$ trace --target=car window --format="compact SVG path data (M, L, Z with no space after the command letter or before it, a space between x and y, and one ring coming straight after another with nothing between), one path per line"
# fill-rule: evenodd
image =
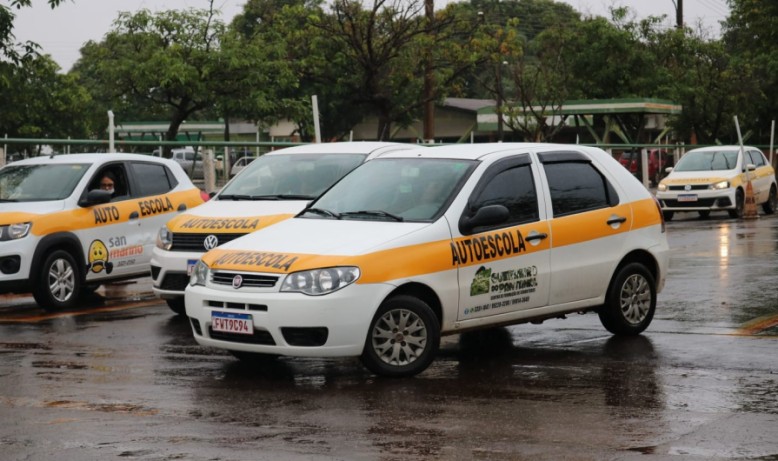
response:
M473 168L475 162L467 160L403 158L395 159L373 159L362 165L352 173L345 177L317 200L311 207L332 212L328 219L339 215L339 219L413 221L429 221L435 219L443 213ZM306 213L306 217L319 217Z
M750 158L750 163L754 164L757 167L764 166L766 163L764 157L761 152L755 151L748 151L748 154Z
M730 170L737 167L738 151L733 150L727 151L689 151L680 159L674 169L676 171L700 171L723 170Z
M600 208L608 207L618 203L618 197L614 189L607 180L590 162L558 162L556 163L547 163L543 165L548 180L554 217L563 216Z
M488 174L481 180L486 182L483 187L477 186L470 204L471 210L476 210L484 206L499 204L505 206L509 211L508 221L496 227L502 227L535 221L539 220L537 195L530 164L525 164L504 169L492 175ZM473 233L482 232L488 229L476 228Z
M0 169L0 201L12 201L27 202L57 200L65 199L72 194L76 186L89 168L90 164L40 164L36 165L12 165Z
M253 197L272 196L297 196L315 198L334 183L365 160L366 155L342 154L292 154L288 155L268 155L257 158L249 163L239 175L220 192L220 196L236 195Z
M176 183L170 180L175 176L163 165L141 162L132 162L131 167L139 190L136 195L140 197L164 194L175 188Z

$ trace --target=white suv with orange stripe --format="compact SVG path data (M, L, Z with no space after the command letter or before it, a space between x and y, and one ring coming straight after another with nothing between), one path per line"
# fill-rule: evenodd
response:
M242 360L271 355L306 356L359 356L366 367L379 375L404 376L419 373L431 363L439 347L440 336L474 329L557 318L573 312L596 311L606 329L617 335L639 335L653 320L657 294L664 285L668 261L668 246L660 209L652 195L624 168L601 149L572 145L499 143L447 146L387 155L361 165L295 217L209 251L196 266L186 293L186 308L197 343L228 350Z
M15 162L0 169L0 293L21 293L32 292L38 304L45 309L59 309L73 307L81 294L109 281L148 276L151 253L159 227L173 215L201 204L200 192L176 162L149 156L129 154L75 154L39 157ZM101 191L101 183L107 188Z
M157 246L153 251L151 270L154 292L166 301L171 310L182 315L184 311L184 290L189 280L189 275L196 262L208 250L259 229L292 217L331 185L364 161L398 150L418 149L417 145L388 142L339 142L296 146L274 151L255 159L208 202L173 219L160 229Z

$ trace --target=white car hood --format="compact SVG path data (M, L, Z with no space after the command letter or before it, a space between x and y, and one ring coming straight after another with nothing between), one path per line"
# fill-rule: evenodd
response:
M443 239L448 232L445 219L441 219L434 223L414 223L374 221L295 218L284 221L227 243L219 247L220 250L234 250L260 252L353 256L363 254L393 246L392 242L408 237L402 244L420 243L418 239L409 236L427 228L440 226L445 229L439 237Z
M0 216L6 213L14 213L45 214L61 211L65 209L65 200L54 200L56 201L34 202L0 202Z
M213 218L264 216L293 213L297 214L310 202L303 200L265 201L225 200L210 200L188 211L183 215Z

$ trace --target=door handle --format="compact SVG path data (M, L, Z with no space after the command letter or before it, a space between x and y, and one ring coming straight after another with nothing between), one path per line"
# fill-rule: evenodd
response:
M540 233L536 231L532 230L525 239L526 240L532 243L542 240L548 237L548 233Z
M624 223L627 219L626 217L619 216L615 215L611 215L607 221L607 224L611 226Z

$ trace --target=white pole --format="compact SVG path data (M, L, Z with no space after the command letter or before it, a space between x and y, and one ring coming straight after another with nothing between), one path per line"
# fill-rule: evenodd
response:
M750 179L749 172L747 167L745 167L747 165L743 141L737 115L733 116L735 124L740 147L741 157L743 160L746 174L746 181L748 182Z
M115 153L114 140L114 129L115 131L114 122L114 113L110 110L107 111L109 122L109 153Z
M774 142L775 126L775 120L772 120L771 129L770 145L769 154L769 159L771 166L773 163Z
M318 104L317 95L312 95L312 102L313 116L315 132L315 143L321 143L321 136L319 122Z
M353 140L353 130L350 130L349 137L349 142L352 142Z

